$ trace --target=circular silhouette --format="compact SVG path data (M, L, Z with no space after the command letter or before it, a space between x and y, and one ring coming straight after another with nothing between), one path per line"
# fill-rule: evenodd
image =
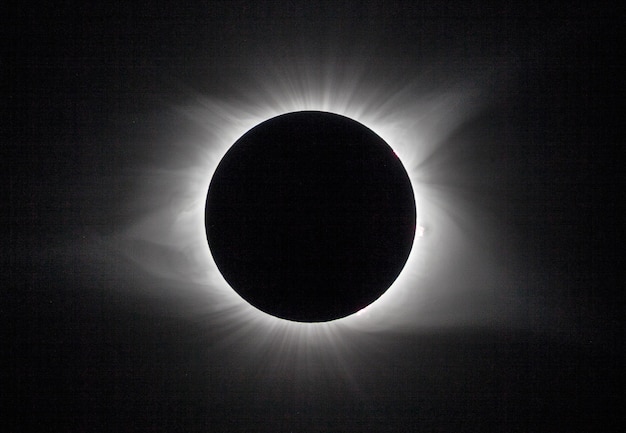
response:
M300 322L321 322L341 318L356 312L379 298L397 278L408 258L414 239L416 214L413 190L405 169L391 148L375 133L363 125L346 117L325 112L303 111L284 114L261 123L242 136L228 151L219 164L211 181L207 198L205 220L208 243L218 269L232 288L251 305L273 316Z

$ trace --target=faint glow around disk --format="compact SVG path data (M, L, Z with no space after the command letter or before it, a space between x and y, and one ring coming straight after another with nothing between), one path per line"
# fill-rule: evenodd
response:
M175 270L166 271L154 261L151 272L206 288L206 314L232 323L233 336L258 329L279 330L283 337L313 338L332 335L335 340L340 329L345 327L370 330L391 326L399 321L410 320L416 314L406 307L405 300L410 298L413 306L420 290L420 279L425 271L430 230L436 223L437 210L429 207L431 203L420 182L418 166L449 133L467 118L468 107L475 99L474 86L458 86L441 93L416 91L414 82L402 86L382 85L354 74L344 74L344 79L314 79L307 73L277 71L269 81L250 84L250 90L242 86L241 93L229 102L194 94L190 102L177 109L203 131L201 139L195 137L192 143L179 143L192 166L154 174L160 181L177 183L176 198L167 206L181 210L173 215L164 210L146 218L127 234L129 238L143 238L180 252L186 262ZM417 226L412 251L401 274L389 289L377 301L355 314L335 321L322 323L296 323L276 318L260 311L245 302L224 280L213 261L205 236L204 211L209 183L218 164L228 149L246 132L263 121L285 113L304 110L316 110L334 113L354 119L371 129L389 144L400 159L410 177L414 192L417 211ZM424 222L424 215L430 219Z

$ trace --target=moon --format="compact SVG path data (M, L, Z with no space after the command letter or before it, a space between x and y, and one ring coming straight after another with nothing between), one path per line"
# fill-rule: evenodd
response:
M366 126L345 116L322 111L301 111L284 114L267 120L252 128L234 143L221 160L210 182L205 209L205 228L210 251L220 272L228 284L249 304L270 315L297 322L326 322L342 318L357 312L378 299L400 275L412 248L416 225L416 207L411 181L399 158L385 141Z

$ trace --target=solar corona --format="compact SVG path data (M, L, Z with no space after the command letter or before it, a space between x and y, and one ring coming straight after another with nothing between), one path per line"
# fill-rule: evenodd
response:
M176 281L184 311L214 326L232 326L232 338L253 335L257 343L276 337L295 347L317 343L330 350L351 332L368 332L430 325L441 317L431 300L450 293L435 282L451 276L443 267L449 256L463 254L469 246L466 234L472 230L459 231L457 209L432 177L441 171L431 157L479 103L475 85L457 86L459 92L425 93L417 80L381 83L358 68L337 64L331 81L326 80L314 63L305 62L282 70L256 70L256 75L243 80L236 98L228 100L191 93L188 101L174 106L170 114L187 126L173 143L161 143L172 151L156 167L143 169L141 178L148 208L122 236L130 244L126 250L133 263L161 281ZM315 70L321 73L311 76L306 73Z

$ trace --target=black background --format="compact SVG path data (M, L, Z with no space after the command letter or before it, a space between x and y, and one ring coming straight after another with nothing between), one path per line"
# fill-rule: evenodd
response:
M623 56L617 35L624 11L578 2L514 5L507 2L204 2L191 5L153 2L104 2L100 5L59 1L35 6L3 3L1 160L2 174L2 351L0 420L12 431L620 431L623 396L623 304L620 249L622 172L620 163ZM186 292L170 279L153 276L98 243L134 221L144 203L138 191L163 189L156 176L149 184L137 175L145 164L158 165L182 151L169 144L194 133L187 122L163 115L168 107L199 94L226 101L240 93L261 64L289 65L304 57L323 64L329 53L336 63L353 62L383 73L381 82L421 79L432 89L443 91L449 80L486 68L494 71L480 89L491 104L459 126L420 164L428 184L497 218L500 230L488 231L507 248L494 251L527 302L517 326L432 326L338 333L333 351L302 340L297 344L255 341L233 324L232 314L215 306L201 319L180 300L203 303L202 292ZM450 261L446 273L462 275L465 263ZM527 325L536 317L557 324L558 329ZM456 299L462 310L472 294ZM164 267L172 257L165 252L160 260Z

